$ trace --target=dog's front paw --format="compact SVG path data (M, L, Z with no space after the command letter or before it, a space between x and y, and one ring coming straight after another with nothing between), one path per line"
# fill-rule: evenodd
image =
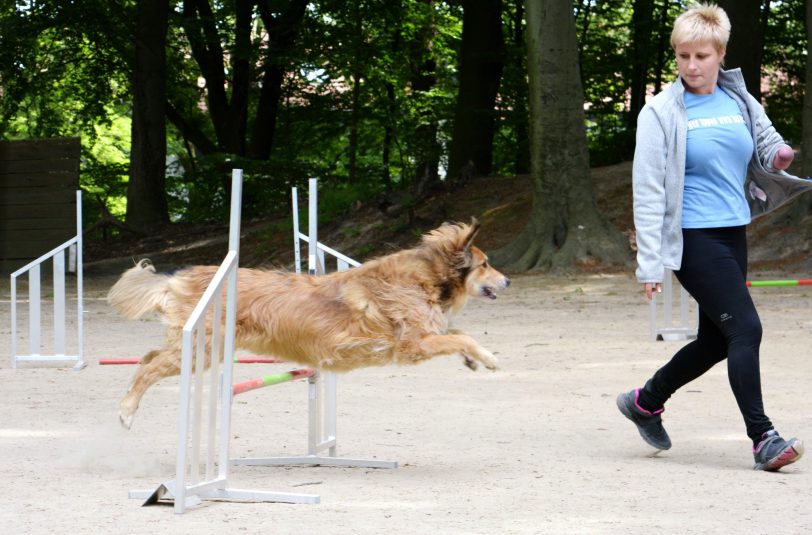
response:
M486 369L493 371L499 369L498 360L494 355L487 350L480 347L476 351L472 352L474 356L472 357L468 355L462 355L466 366L472 370L477 370L479 363L483 364Z
M498 359L494 355L489 352L484 353L486 354L481 355L480 359L484 365L488 370L495 371L499 369L498 363Z
M126 399L120 403L119 408L119 420L122 426L126 429L130 430L134 417L135 413L135 409L131 408Z
M123 427L128 430L130 429L133 421L134 415L132 414L127 415L122 412L119 412L119 420L122 426Z

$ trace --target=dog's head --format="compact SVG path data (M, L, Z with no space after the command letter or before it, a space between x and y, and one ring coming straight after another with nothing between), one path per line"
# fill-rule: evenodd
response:
M480 228L480 223L472 217L472 223L446 223L423 236L423 247L432 253L434 264L443 264L435 267L444 275L440 282L442 290L441 299L450 301L453 309L461 307L468 296L496 298L498 292L508 287L510 280L489 264L487 255L472 243Z

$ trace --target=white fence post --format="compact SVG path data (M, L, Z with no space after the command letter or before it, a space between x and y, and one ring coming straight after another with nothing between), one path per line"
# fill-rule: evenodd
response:
M12 367L16 369L18 362L25 361L75 362L74 370L82 370L86 365L83 354L83 275L82 252L83 243L82 230L82 199L81 190L76 191L76 235L72 238L17 270L10 275L11 297L11 345ZM43 349L43 330L41 265L50 259L53 263L53 293L54 297L52 322L53 336L53 346L50 353ZM67 353L67 307L65 277L65 249L69 252L68 268L72 267L75 260L76 282L76 353L72 355ZM27 273L28 276L28 354L18 354L18 342L17 279Z

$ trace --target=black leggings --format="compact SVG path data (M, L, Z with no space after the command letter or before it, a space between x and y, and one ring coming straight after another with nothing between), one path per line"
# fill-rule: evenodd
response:
M659 410L676 390L705 373L715 364L727 358L729 382L745 422L748 436L756 443L763 433L774 427L764 412L760 383L759 348L762 336L762 329L759 317L746 286L747 258L746 230L744 226L735 227L683 230L683 252L681 269L674 274L699 305L698 337L678 351L666 365L659 369L640 392L640 404L650 410Z

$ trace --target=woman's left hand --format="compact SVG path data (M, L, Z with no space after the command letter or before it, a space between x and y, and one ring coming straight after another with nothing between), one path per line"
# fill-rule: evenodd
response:
M773 167L778 170L783 170L788 168L792 162L795 155L793 149L787 145L782 145L778 150L775 155L773 163Z

